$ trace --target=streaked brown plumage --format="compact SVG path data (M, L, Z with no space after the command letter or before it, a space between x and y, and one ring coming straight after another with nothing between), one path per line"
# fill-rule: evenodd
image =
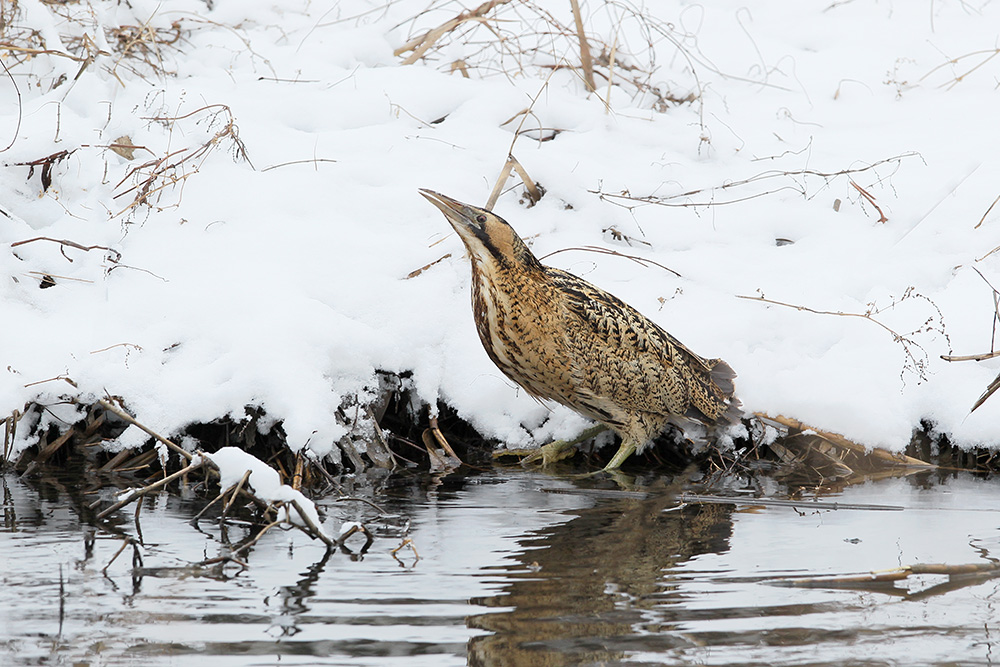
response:
M420 193L440 209L464 242L472 262L472 299L476 327L486 352L502 372L539 400L554 400L612 428L622 437L621 447L606 469L616 469L634 452L641 449L670 422L682 428L697 422L711 427L735 423L740 418L740 403L734 396L734 370L722 360L699 357L648 318L614 296L569 273L541 264L508 223L492 213L426 189Z

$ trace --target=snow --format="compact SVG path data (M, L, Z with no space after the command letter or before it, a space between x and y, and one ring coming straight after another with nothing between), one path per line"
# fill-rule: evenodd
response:
M939 356L991 351L994 286L1000 282L1000 204L986 213L1000 192L997 43L1000 8L994 3L710 3L582 3L591 43L616 44L618 73L654 68L651 81L666 94L697 99L656 111L653 95L624 86L588 95L576 71L576 44L547 32L536 6L571 26L568 1L511 2L496 9L507 52L481 22L468 22L425 60L404 66L392 50L462 11L458 4L415 2L236 0L57 4L23 0L10 6L3 42L36 39L62 54L85 35L105 52L86 65L58 55L0 51L11 75L0 79L0 160L0 414L9 415L29 402L120 395L141 422L164 435L257 405L284 427L290 446L329 456L351 427L335 416L342 401L371 399L378 371L409 372L419 400L448 403L485 435L516 447L572 435L587 423L564 407L539 405L494 368L476 338L469 302L469 270L460 241L416 189L424 186L475 204L484 203L510 150L547 192L537 206L522 206L514 178L495 207L533 247L548 263L576 273L630 302L702 355L724 357L739 373L737 390L747 410L790 416L868 444L900 449L923 418L964 447L1000 442L1000 398L968 410L1000 369L1000 361L948 363ZM183 38L148 55L165 74L113 50L124 26L147 26L168 40L177 21ZM131 205L152 160L191 156L146 204ZM18 166L64 150L73 152L51 167L51 187L42 190L42 167ZM623 258L578 250L593 245L657 262L682 276ZM671 198L664 207L600 197L595 192ZM106 147L124 135L138 147L132 161ZM131 427L117 445L138 443L147 437ZM250 160L243 159L227 125L231 120ZM449 68L458 58L467 62L470 79ZM86 250L33 238L68 239ZM54 276L55 287L38 289L43 275ZM560 129L549 142L533 138Z
M322 530L322 524L314 503L296 489L281 483L279 473L259 459L237 447L224 447L213 454L202 454L218 467L220 475L220 488L226 490L239 483L249 470L250 474L246 482L258 498L270 502L296 502L305 514L308 521L303 520L296 508L282 507L279 519L305 526L314 526Z
M364 526L360 523L351 521L352 522L344 522L341 526L339 533L340 538L344 539L345 536L350 534L356 531L362 530Z

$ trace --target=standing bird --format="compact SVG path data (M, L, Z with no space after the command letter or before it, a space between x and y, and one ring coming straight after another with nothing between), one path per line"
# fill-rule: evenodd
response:
M712 427L738 423L741 404L734 395L734 370L722 360L701 358L652 321L616 297L567 272L541 264L510 225L494 213L422 188L421 194L440 209L465 244L472 266L472 303L477 330L485 350L499 369L536 399L556 401L615 430L621 437L621 446L604 470L614 470L671 423L682 429L696 423ZM558 441L542 448L543 461L558 460L568 443Z

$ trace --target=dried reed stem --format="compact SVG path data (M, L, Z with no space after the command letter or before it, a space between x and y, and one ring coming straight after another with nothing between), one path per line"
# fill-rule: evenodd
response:
M133 417L117 406L105 399L100 399L98 402L104 409L114 414L121 419L137 427L160 442L164 444L170 449L190 462L194 456L176 444L157 433L139 422Z
M583 21L579 5L578 0L570 0L580 51L584 82L588 92L596 92L596 86L594 80L593 63L587 38L585 33Z
M411 40L394 51L394 55L398 57L411 50L412 54L400 63L405 65L412 64L421 58L441 37L467 21L484 21L483 16L497 6L510 2L510 0L488 0L476 8L462 13L457 16Z

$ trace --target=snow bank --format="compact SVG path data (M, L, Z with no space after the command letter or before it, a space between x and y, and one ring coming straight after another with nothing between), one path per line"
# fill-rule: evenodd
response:
M599 63L599 42L617 45L616 73L641 80L588 94L577 75L574 41L547 37L536 5L570 26L568 2L500 5L506 52L481 22L468 22L411 66L392 53L409 38L456 15L457 5L413 2L240 0L54 4L23 0L6 5L5 40L74 56L0 50L12 77L0 77L0 144L7 144L0 180L0 413L6 416L32 400L54 405L63 396L121 395L143 423L164 434L257 405L284 425L290 446L328 455L352 426L335 415L343 400L373 393L376 370L410 371L420 400L448 402L485 434L517 447L571 434L585 423L565 408L540 406L496 371L478 344L468 301L469 270L460 241L416 191L423 186L482 204L510 149L548 193L533 209L522 206L515 186L495 206L541 255L626 299L702 355L723 357L738 371L738 393L747 409L784 414L873 445L901 448L920 419L929 419L963 446L1000 443L1000 398L969 415L971 405L1000 369L1000 361L948 363L940 355L986 353L993 347L994 286L1000 281L1000 210L1000 177L996 37L1000 6L959 3L754 3L654 3L642 11L629 2L588 4L585 19ZM155 31L160 42L145 52L120 50L139 25ZM584 249L597 245L668 267L681 274ZM664 207L614 195L661 198Z

